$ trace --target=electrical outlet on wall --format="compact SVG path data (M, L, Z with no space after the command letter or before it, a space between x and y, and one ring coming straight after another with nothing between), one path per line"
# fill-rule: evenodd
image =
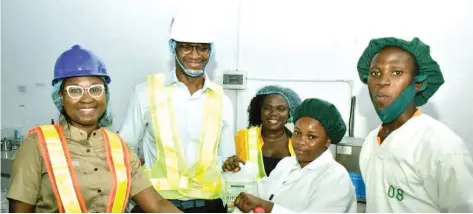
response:
M246 71L234 70L228 70L223 72L223 80L222 82L224 89L243 90L245 90L247 85L247 73Z

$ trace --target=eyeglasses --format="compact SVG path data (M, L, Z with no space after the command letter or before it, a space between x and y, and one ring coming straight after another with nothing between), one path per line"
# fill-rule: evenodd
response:
M69 85L71 86L66 86L66 91L70 98L75 99L80 99L83 95L85 90L87 90L88 94L93 98L97 99L101 97L104 93L105 89L105 86L103 85L92 85L87 88L82 88L84 87L73 85Z
M190 54L194 49L195 48L198 54L203 55L208 54L210 51L210 44L191 44L181 43L177 43L177 47L183 55L184 54Z

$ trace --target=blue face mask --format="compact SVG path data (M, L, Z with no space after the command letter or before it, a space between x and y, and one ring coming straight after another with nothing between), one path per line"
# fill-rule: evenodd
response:
M423 75L424 76L416 76L415 80L405 89L403 91L396 99L394 102L393 102L388 106L382 109L376 108L376 111L379 117L383 123L389 123L393 121L401 115L409 105L415 98L417 92L415 91L415 83L419 83L425 80L427 76ZM422 87L418 92L419 92L425 89L427 83L423 83Z

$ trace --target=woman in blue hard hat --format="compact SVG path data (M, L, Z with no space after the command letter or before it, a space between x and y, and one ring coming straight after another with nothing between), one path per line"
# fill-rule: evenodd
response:
M279 161L285 157L294 155L291 142L292 132L284 126L286 123L291 120L295 107L301 103L301 100L297 93L288 88L272 85L261 88L250 102L248 109L249 122L248 129L239 130L235 136L235 141L236 155L227 159L222 167L223 171L240 171L239 162L253 161L258 168L258 179L267 176L275 168Z
M152 186L148 178L141 169L139 159L126 145L118 135L104 128L112 124L112 119L110 111L107 107L110 97L108 85L111 80L106 71L104 63L91 52L76 45L66 51L57 59L54 73L52 98L61 115L59 124L38 126L32 129L17 153L13 165L7 197L10 205L10 212L124 212L127 202L130 197L146 212L180 212L173 205L159 195Z

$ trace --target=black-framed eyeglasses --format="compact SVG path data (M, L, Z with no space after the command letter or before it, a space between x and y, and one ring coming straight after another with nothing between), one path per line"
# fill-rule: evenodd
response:
M182 54L187 55L185 54L189 54L195 49L199 55L205 55L209 53L211 48L209 44L202 43L200 44L181 43L177 43L177 48L181 53Z

